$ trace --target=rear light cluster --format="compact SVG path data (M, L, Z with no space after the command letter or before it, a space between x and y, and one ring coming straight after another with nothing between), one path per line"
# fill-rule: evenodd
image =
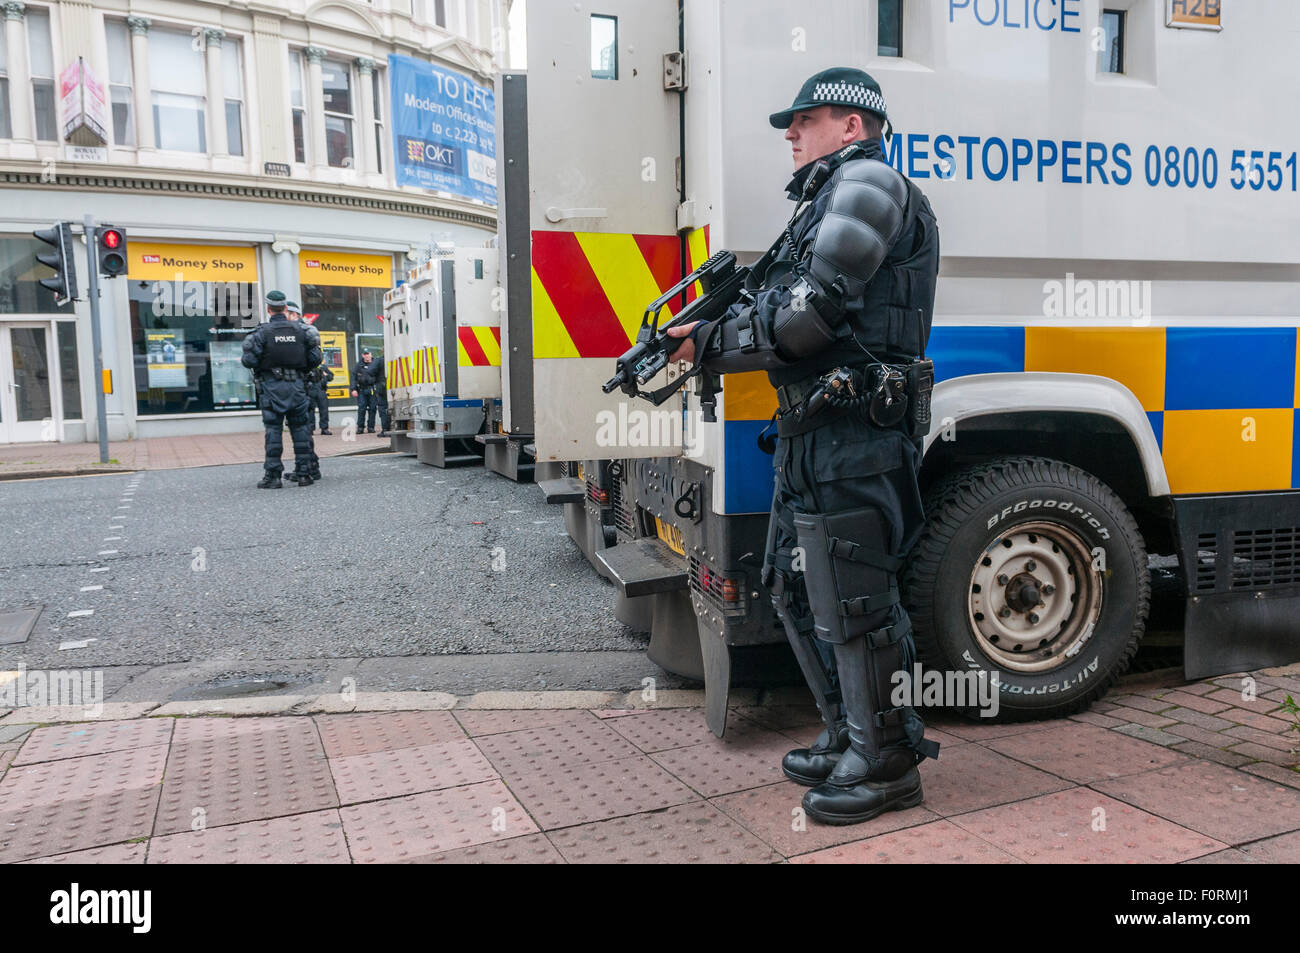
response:
M610 501L610 494L607 490L594 485L588 481L587 488L588 498L600 505L608 505Z
M692 557L691 562L691 587L706 596L726 612L731 613L736 612L743 613L745 609L746 581L743 577L729 577L719 573L706 564Z

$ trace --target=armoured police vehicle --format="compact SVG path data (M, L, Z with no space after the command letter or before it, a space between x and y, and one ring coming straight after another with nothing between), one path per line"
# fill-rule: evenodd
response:
M669 669L706 679L708 724L720 735L733 665L749 648L783 641L759 569L773 484L770 460L755 442L778 405L764 374L727 375L710 423L691 385L660 407L600 389L638 332L645 305L720 248L754 261L789 217L790 154L767 120L814 71L845 64L867 69L882 86L893 126L885 157L926 191L938 217L943 258L929 354L937 375L923 473L929 524L902 578L920 649L930 666L996 674L1003 718L1054 716L1085 708L1124 671L1145 633L1153 556L1177 561L1184 583L1185 668L1192 678L1300 658L1300 416L1297 181L1300 111L1278 107L1277 95L1295 88L1291 40L1300 30L1300 5L1284 0L1219 5L1085 0L814 0L796 5L778 0L530 0L527 71L498 78L504 187L502 233L510 350L530 351L537 460L565 465L587 502L584 547L622 588L621 614L652 629L650 657ZM672 365L650 388L682 372Z

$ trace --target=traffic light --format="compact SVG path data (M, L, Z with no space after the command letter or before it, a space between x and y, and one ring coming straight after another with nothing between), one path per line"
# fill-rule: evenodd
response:
M106 278L114 278L125 274L127 270L127 241L125 229L110 225L101 225L96 228L95 239L99 272Z
M73 237L70 223L60 222L48 229L42 229L32 232L36 239L54 247L55 251L35 254L37 261L53 269L55 273L53 277L39 279L39 284L54 293L56 304L60 306L77 297L77 288L73 254Z

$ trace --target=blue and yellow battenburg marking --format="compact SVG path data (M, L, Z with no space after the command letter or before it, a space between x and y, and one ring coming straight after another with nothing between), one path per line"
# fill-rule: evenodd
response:
M936 383L964 375L1029 371L1090 374L1111 378L1131 390L1145 411L1160 447L1172 494L1190 494L1283 490L1300 487L1300 342L1296 328L1125 327L1121 328L934 326L927 354L935 363ZM724 377L726 481L724 510L728 513L763 512L771 504L771 460L756 447L755 439L776 409L776 397L764 374L743 374Z

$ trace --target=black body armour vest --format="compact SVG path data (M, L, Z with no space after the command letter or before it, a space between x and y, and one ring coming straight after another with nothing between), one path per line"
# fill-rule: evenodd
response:
M260 369L287 368L305 370L307 366L307 353L309 348L306 331L298 324L287 321L281 322L273 321L263 326L264 344Z
M840 366L882 362L905 363L924 356L931 328L940 251L937 221L926 196L910 180L906 180L908 199L901 234L859 296L844 302L845 315L835 344L792 365L768 373L774 387L792 383ZM810 206L791 227L796 251L792 254L788 240L762 279L765 287L791 283L790 273L795 263L808 255L829 202L832 187L823 185ZM846 161L884 161L878 140L862 143L859 149L835 162L831 170ZM811 162L793 179L790 188L797 195Z

